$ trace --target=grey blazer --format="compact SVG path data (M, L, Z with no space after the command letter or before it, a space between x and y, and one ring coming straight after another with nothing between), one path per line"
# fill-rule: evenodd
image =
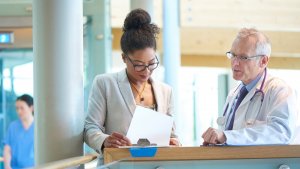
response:
M114 132L118 132L126 135L135 110L136 106L133 94L127 77L126 70L116 73L99 75L95 77L90 94L88 104L88 114L85 121L84 132L84 139L87 144L96 151L101 154L101 148L105 139ZM157 105L157 111L171 116L173 112L173 99L172 92L171 88L167 85L150 79L153 89ZM172 131L171 137L177 137L174 133L175 129L174 124Z

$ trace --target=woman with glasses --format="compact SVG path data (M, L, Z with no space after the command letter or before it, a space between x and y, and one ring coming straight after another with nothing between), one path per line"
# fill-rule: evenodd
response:
M125 136L131 122L136 106L139 105L171 116L173 112L173 104L172 91L170 87L151 78L153 71L158 67L159 63L158 59L155 54L156 48L156 39L159 29L156 25L151 23L150 15L145 11L141 9L137 9L130 12L126 17L123 28L123 34L121 39L122 58L127 67L120 72L110 74L98 75L94 80L88 104L88 115L85 122L84 139L87 144L99 153L104 147L108 148L131 145L130 140ZM176 138L173 127L169 145L178 145L179 143Z

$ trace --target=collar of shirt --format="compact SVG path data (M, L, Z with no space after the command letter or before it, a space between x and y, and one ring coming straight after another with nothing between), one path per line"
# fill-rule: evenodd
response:
M260 79L262 75L258 75L256 78L247 85L246 84L246 88L248 92L253 89L253 86L254 88ZM243 82L243 87L245 85Z

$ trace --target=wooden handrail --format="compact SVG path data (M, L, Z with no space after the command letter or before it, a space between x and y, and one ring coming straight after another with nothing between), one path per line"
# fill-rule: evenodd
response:
M216 146L212 147L176 147L158 148L156 155L152 158L131 158L128 148L104 148L104 163L107 164L111 162L123 159L126 159L126 161L164 161L193 160L209 160L242 159L253 159L276 158L300 158L300 145L285 145L283 146L250 146L232 147L226 146L220 147Z
M83 164L85 164L92 161L98 157L97 154L89 154L84 156L74 157L70 158L61 160L48 163L32 168L35 169L61 169L71 167L77 166Z

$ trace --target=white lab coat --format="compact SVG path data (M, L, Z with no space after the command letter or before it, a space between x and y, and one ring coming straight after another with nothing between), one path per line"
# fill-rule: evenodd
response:
M261 94L259 93L254 96L256 90L260 89L264 76L264 74L257 84L247 95L236 110L233 130L224 131L227 140L226 143L229 145L252 145L275 144L289 144L294 136L294 132L296 127L297 115L298 117L297 101L295 93L285 82L278 78L273 77L269 74L267 74L264 85L263 85L262 89L265 95L261 105ZM224 112L228 104L227 112L226 112L224 117L223 124L219 124L223 130L224 130L226 118L237 95L242 85L240 85L232 90L228 96L224 108Z

